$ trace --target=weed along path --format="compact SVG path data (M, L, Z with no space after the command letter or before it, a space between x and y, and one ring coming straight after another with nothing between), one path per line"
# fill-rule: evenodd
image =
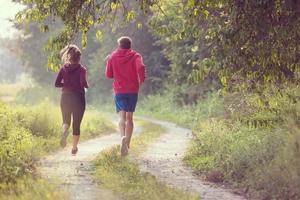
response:
M147 149L140 157L139 165L142 171L145 171L150 173L157 177L157 179L168 184L168 185L179 188L198 193L203 200L244 200L244 197L234 194L233 191L215 186L214 185L203 181L193 174L192 170L183 164L182 160L188 146L188 144L191 139L191 130L179 127L172 123L142 118L143 120L147 120L160 125L168 131L155 141L155 143L148 145Z
M104 136L86 141L79 144L79 150L76 156L72 156L70 151L70 147L66 147L66 148L55 153L47 157L40 162L39 170L42 176L50 181L53 181L53 184L58 184L56 187L66 193L68 197L67 199L76 200L97 200L101 199L106 200L118 200L123 199L119 196L118 196L109 190L102 188L99 184L95 182L91 174L93 171L92 166L90 162L95 158L97 154L103 150L112 146L112 145L119 144L120 140L120 135L116 133L110 135Z

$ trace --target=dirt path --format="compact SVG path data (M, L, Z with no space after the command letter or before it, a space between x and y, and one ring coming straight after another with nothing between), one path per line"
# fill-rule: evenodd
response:
M200 180L197 176L193 174L192 170L183 164L182 159L187 149L189 143L191 139L191 132L190 130L179 127L172 123L164 122L155 120L145 119L155 123L159 124L167 129L167 133L162 136L154 143L149 145L146 151L141 155L140 166L143 171L149 172L157 177L161 181L165 182L169 185L175 187L182 188L186 190L191 191L198 193L203 200L242 200L246 198L235 194L230 190L214 186L214 185Z
M216 187L208 183L201 181L198 177L194 175L191 169L183 165L182 159L191 138L190 130L179 127L171 123L154 120L146 119L147 120L161 125L166 128L167 132L154 143L149 145L145 153L142 154L139 163L142 170L150 172L158 178L158 180L165 182L169 185L198 193L203 200L243 200L243 197L233 194L233 192L227 189ZM96 155L103 150L112 146L120 143L120 137L118 133L113 134L90 140L80 143L79 147L79 151L76 156L72 156L68 147L49 156L40 162L39 170L42 176L57 184L58 189L67 192L70 200L96 200L100 199L111 200L119 200L123 199L109 190L102 188L100 184L95 183L91 175L93 170L90 161L94 159ZM137 136L141 131L138 126L135 130L134 136Z
M92 179L91 173L93 170L90 161L94 159L97 154L103 150L115 144L119 144L120 140L120 135L116 133L110 135L104 136L99 138L86 141L79 144L79 150L77 156L72 156L70 151L70 147L67 147L63 150L57 152L49 156L45 159L41 161L39 169L41 173L42 177L47 178L55 184L59 184L56 186L61 190L65 191L68 195L70 200L97 200L101 199L110 200L118 200L123 199L109 190L102 188L100 184L95 183L93 177Z

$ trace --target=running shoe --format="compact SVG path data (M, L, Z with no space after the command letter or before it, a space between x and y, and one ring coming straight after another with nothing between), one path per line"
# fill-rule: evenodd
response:
M126 136L124 136L122 137L121 148L121 156L126 156L128 153L127 139Z
M72 155L76 155L78 151L78 147L77 147L74 149L73 147L71 151Z
M61 135L61 137L60 144L63 149L66 145L67 143L68 130L65 130Z

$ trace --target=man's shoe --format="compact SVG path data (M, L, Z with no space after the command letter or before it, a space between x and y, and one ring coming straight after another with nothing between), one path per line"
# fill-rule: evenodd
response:
M121 148L121 156L126 156L128 153L127 139L126 136L124 136L122 137Z

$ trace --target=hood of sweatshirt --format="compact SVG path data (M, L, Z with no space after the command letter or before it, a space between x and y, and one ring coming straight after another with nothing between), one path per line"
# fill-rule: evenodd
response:
M64 71L68 73L72 73L78 70L81 66L80 64L65 64L63 67Z
M113 52L111 56L114 57L118 58L119 62L121 63L125 63L132 59L137 53L131 49L123 49L119 48L117 49Z

